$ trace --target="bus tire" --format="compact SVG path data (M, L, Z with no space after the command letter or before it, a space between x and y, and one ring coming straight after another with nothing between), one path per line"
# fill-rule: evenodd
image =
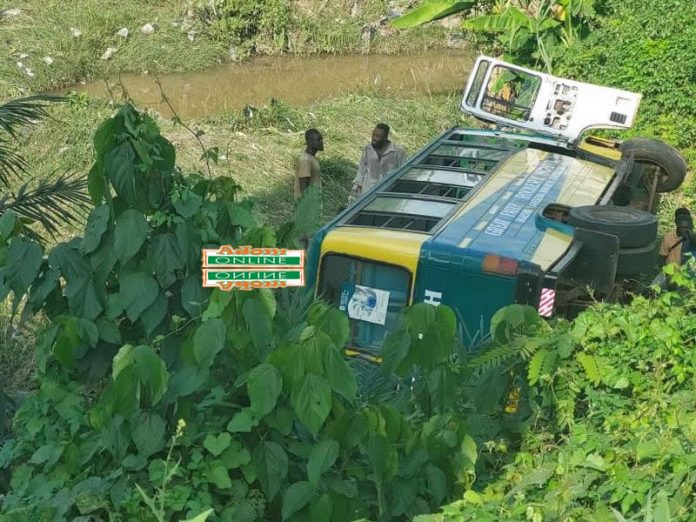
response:
M657 261L656 244L652 243L638 248L620 248L618 254L617 275L630 275L653 272L657 266Z
M686 161L677 149L668 144L656 139L646 138L633 138L625 141L620 145L620 149L625 157L629 153L633 153L635 162L654 166L658 168L658 179L656 187L656 192L671 192L680 187L685 177L687 169ZM644 183L649 189L650 179L644 179Z
M653 214L633 207L617 206L610 206L584 206L571 208L568 217L568 223L571 225L618 236L620 248L630 248L641 247L655 241L657 236L657 219Z

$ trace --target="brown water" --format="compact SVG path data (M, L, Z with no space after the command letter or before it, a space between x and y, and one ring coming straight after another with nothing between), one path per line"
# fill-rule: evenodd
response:
M411 96L463 90L473 60L469 52L458 49L442 49L409 56L364 55L301 57L295 56L259 57L244 63L230 63L203 71L163 75L159 77L162 87L174 109L182 118L194 118L240 110L247 105L261 107L273 98L288 103L302 105L366 89L385 94L390 93L402 96ZM153 75L121 75L121 80L131 98L140 105L156 108L165 116L171 115L162 98ZM77 87L77 92L86 92L92 95L107 96L107 90L104 80ZM121 91L117 78L108 80L114 96L119 96Z

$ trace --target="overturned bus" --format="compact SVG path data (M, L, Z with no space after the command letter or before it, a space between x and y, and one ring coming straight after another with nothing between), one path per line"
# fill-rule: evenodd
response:
M404 306L419 302L451 306L470 347L488 333L491 318L498 309L513 303L531 304L545 318L568 310L592 298L611 299L627 275L653 270L656 263L657 222L653 212L657 193L678 189L686 172L686 164L675 149L656 140L639 138L622 142L581 136L589 127L630 128L637 110L641 95L562 79L481 56L476 62L462 100L461 109L507 130L451 129L440 135L320 230L314 237L308 254L307 281L315 286L315 294L345 311L352 327L346 353L374 359Z

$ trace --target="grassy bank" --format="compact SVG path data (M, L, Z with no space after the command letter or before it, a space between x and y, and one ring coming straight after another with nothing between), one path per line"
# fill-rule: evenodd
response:
M299 54L362 52L379 53L405 53L445 45L447 40L446 30L440 25L404 32L387 29L384 18L390 10L387 0L365 0L328 2L321 0L308 0L290 3L283 0L241 0L144 2L137 0L75 0L68 2L57 0L2 0L0 8L0 37L7 52L0 60L0 99L28 92L35 92L121 72L156 73L196 70L255 53L273 54L288 52ZM154 31L146 35L140 29L146 24L152 24ZM111 47L112 53L109 59L100 59ZM127 37L116 34L125 27L128 31Z
M185 123L195 129L203 131L202 140L206 148L219 147L219 162L210 164L213 175L231 176L244 188L244 195L252 197L257 203L257 209L272 223L280 223L288 216L292 206L293 158L303 149L303 131L314 126L324 133L326 150L318 156L326 176L325 207L328 217L345 203L348 189L355 173L362 146L368 142L371 130L378 121L386 121L393 127L392 139L413 153L441 132L460 121L457 95L441 95L408 100L377 96L367 93L347 96L306 107L291 107L281 103L263 108L251 119L235 114ZM32 174L39 176L68 171L88 172L93 161L92 138L95 127L113 112L106 102L76 98L69 104L57 107L52 113L53 117L25 134L20 147L30 161ZM188 130L160 118L159 123L164 133L176 146L180 164L185 171L205 168L200 159L202 152L198 143Z

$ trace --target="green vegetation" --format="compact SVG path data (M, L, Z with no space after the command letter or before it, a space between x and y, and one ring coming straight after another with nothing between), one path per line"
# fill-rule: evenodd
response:
M671 143L683 152L690 163L696 162L696 122L695 113L696 83L694 79L696 57L693 51L696 46L696 3L689 0L665 0L658 5L646 0L637 0L628 4L619 0L605 0L606 15L598 20L598 26L586 41L569 49L560 62L557 72L585 81L618 87L642 93L643 99L636 124L627 136L653 136ZM689 186L686 191L692 196L694 187Z
M541 521L693 520L696 429L695 287L679 270L680 292L635 299L629 306L598 305L572 321L542 322L533 310L516 306L500 311L493 322L490 345L473 356L460 348L450 310L417 305L405 312L401 327L388 338L382 370L343 361L339 350L348 329L345 316L297 292L225 293L201 289L197 249L204 244L294 245L297 235L318 226L316 193L310 192L297 211L291 203L292 158L302 147L304 128L319 127L326 137L327 150L319 157L325 174L324 219L343 206L360 148L376 121L389 121L396 140L412 153L443 130L462 121L457 111L458 94L405 100L360 93L301 108L273 102L249 119L240 114L214 116L190 123L204 147L182 125L124 107L114 116L113 105L74 94L39 126L23 129L15 136L29 172L45 178L64 172L90 172L90 191L96 206L76 237L46 248L26 236L13 211L0 216L1 291L6 298L0 333L0 379L15 398L0 392L0 521L57 519L164 520L304 520ZM18 1L2 5L22 12L0 20L0 32L10 51L0 62L0 98L126 70L158 72L195 69L249 53L400 52L443 43L440 25L400 34L379 27L367 46L360 28L386 14L386 1L297 2L224 0L188 3ZM524 60L542 60L537 43L552 35L561 42L551 62L555 73L644 93L638 124L630 134L663 138L696 160L693 112L696 8L691 0L558 2L570 15L544 1L545 15L558 21L538 31L510 10L492 13L518 25L498 43ZM684 198L693 202L693 181L687 180ZM144 23L157 24L152 35L139 32ZM98 59L108 47L118 48L109 60ZM569 25L584 38L565 39ZM128 39L114 33L128 26ZM201 153L210 166L201 172Z
M72 84L122 72L159 73L196 70L234 59L244 58L251 52L270 54L289 52L300 54L361 52L379 53L405 53L446 45L446 31L438 26L401 33L378 24L387 13L387 2L383 0L332 1L312 0L291 3L277 0L204 0L153 2L134 0L85 0L65 2L60 0L18 0L0 2L0 9L20 9L19 13L0 17L0 37L8 52L0 58L0 99ZM152 24L155 31L145 35L140 29L146 24ZM129 31L127 38L116 34L125 28ZM110 48L114 49L107 59L104 53Z
M472 428L466 426L466 413L485 420L486 434L518 433L521 425L517 415L503 413L506 376L499 369L478 371L467 362L456 337L456 321L452 310L421 304L408 309L401 328L390 337L382 373L369 388L360 389L340 350L349 335L347 316L298 292L212 292L201 287L199 248L228 243L295 247L297 235L317 227L298 212L290 223L274 230L253 218L250 201L236 201L237 186L228 178L206 178L202 171L184 175L176 166L175 147L161 135L153 120L126 105L98 128L93 139L97 157L89 175L89 192L95 204L82 235L55 246L45 257L41 245L23 236L10 210L0 218L5 293L24 318L41 312L51 321L39 332L36 353L39 390L24 401L14 417L13 434L0 449L0 468L9 472L1 477L8 486L0 519L14 521L86 516L135 520L193 517L212 510L218 520L352 520L359 516L387 520L432 512L440 503L473 484L478 457ZM495 339L505 339L510 328L517 326L516 310L498 315L494 328ZM310 191L299 205L318 209L317 193ZM392 371L402 378L415 375L414 386L400 386ZM364 400L366 394L380 397L373 403Z
M652 299L637 298L627 307L603 305L582 314L572 323L557 322L553 330L541 336L517 337L515 349L528 363L526 369L528 382L534 386L529 396L538 403L540 414L533 428L526 434L520 450L494 480L465 492L462 499L442 509L445 517L439 515L419 518L420 522L444 520L459 521L633 520L682 521L692 520L696 508L693 492L696 475L696 392L695 386L696 365L694 308L696 301L694 281L677 270L675 277L682 286L681 292L661 294Z
M410 28L462 12L471 15L461 23L464 29L495 35L499 47L506 53L503 58L508 61L534 67L541 66L548 72L552 72L557 59L561 58L568 48L573 46L588 35L591 22L596 17L595 0L543 0L539 1L519 0L503 4L494 2L449 0L425 0L420 6L395 20L391 25L401 28Z

